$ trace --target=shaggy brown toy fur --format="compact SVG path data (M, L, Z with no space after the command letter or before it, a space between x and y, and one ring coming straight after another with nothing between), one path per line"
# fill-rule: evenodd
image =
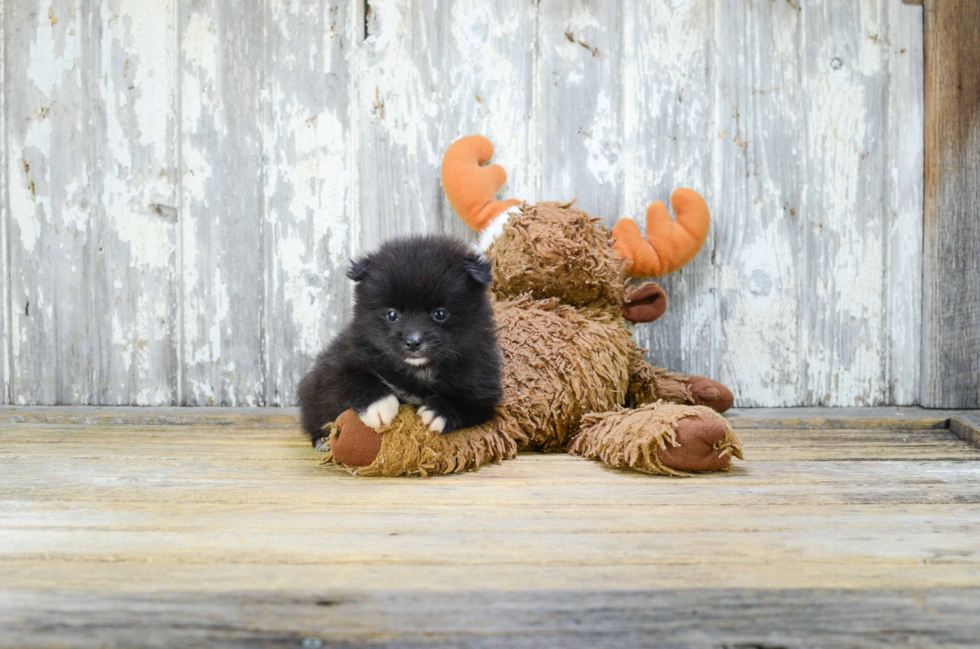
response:
M726 421L717 413L731 407L732 395L723 385L705 378L684 376L650 366L633 341L624 316L635 302L645 314L662 314L666 299L659 287L643 290L625 287L625 264L615 251L609 230L598 220L568 203L545 202L508 209L509 217L486 252L493 265L492 297L503 363L504 397L495 419L487 424L445 435L433 434L418 418L413 407L403 405L392 423L376 431L364 425L353 412L344 413L333 426L327 460L340 463L353 473L368 476L429 475L471 470L485 463L514 458L519 450L564 451L604 461L611 466L673 476L728 468L732 456L741 457L741 445ZM469 201L485 220L488 201Z

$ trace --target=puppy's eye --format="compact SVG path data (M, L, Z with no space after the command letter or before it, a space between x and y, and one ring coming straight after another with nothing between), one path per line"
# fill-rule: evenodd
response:
M399 315L397 311L393 309L390 309L384 313L384 318L390 322L395 322L399 319Z
M442 309L436 309L432 314L432 319L437 322L444 322L449 318L449 314L446 310Z

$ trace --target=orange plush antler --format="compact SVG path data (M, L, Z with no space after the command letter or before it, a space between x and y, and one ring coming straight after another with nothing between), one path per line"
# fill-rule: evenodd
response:
M646 216L646 238L642 235L636 223L631 219L621 219L613 228L614 248L619 256L627 261L627 275L634 277L663 276L681 268L693 259L705 242L710 224L709 210L703 198L691 189L676 189L671 196L671 203L677 219L672 221L664 203L657 201L649 206Z
M442 180L444 191L453 208L466 224L478 231L482 230L500 213L512 206L520 204L518 200L493 201L494 196L507 180L506 171L500 165L481 166L491 159L494 149L492 143L486 138L480 135L472 135L457 140L447 150L444 156L442 166Z

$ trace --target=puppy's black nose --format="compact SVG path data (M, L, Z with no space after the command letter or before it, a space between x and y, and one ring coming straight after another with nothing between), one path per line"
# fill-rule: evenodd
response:
M422 345L422 339L421 335L417 333L413 333L405 339L405 347L410 351L417 351Z

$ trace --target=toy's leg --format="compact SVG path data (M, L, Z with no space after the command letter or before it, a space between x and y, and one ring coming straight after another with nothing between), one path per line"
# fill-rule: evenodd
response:
M722 414L733 405L734 397L728 388L714 380L698 376L689 376L653 367L637 355L631 366L631 375L626 404L633 407L662 400L674 403L706 406Z
M420 419L414 407L403 404L392 422L376 430L365 425L351 409L342 413L334 423L330 436L330 449L324 461L340 463L351 472L364 476L390 476L443 474L474 470L483 464L513 458L526 437L512 417L500 411L493 420L484 425L455 431L445 435L432 432Z
M333 424L333 429L329 437L330 443L329 452L333 459L349 467L362 467L370 465L375 459L380 451L382 443L382 435L376 430L364 424L353 409L343 412Z
M569 448L570 453L603 461L612 466L657 474L684 476L691 472L728 470L732 456L742 458L741 444L725 419L707 407L658 402L634 408L587 415L582 420L582 429Z

